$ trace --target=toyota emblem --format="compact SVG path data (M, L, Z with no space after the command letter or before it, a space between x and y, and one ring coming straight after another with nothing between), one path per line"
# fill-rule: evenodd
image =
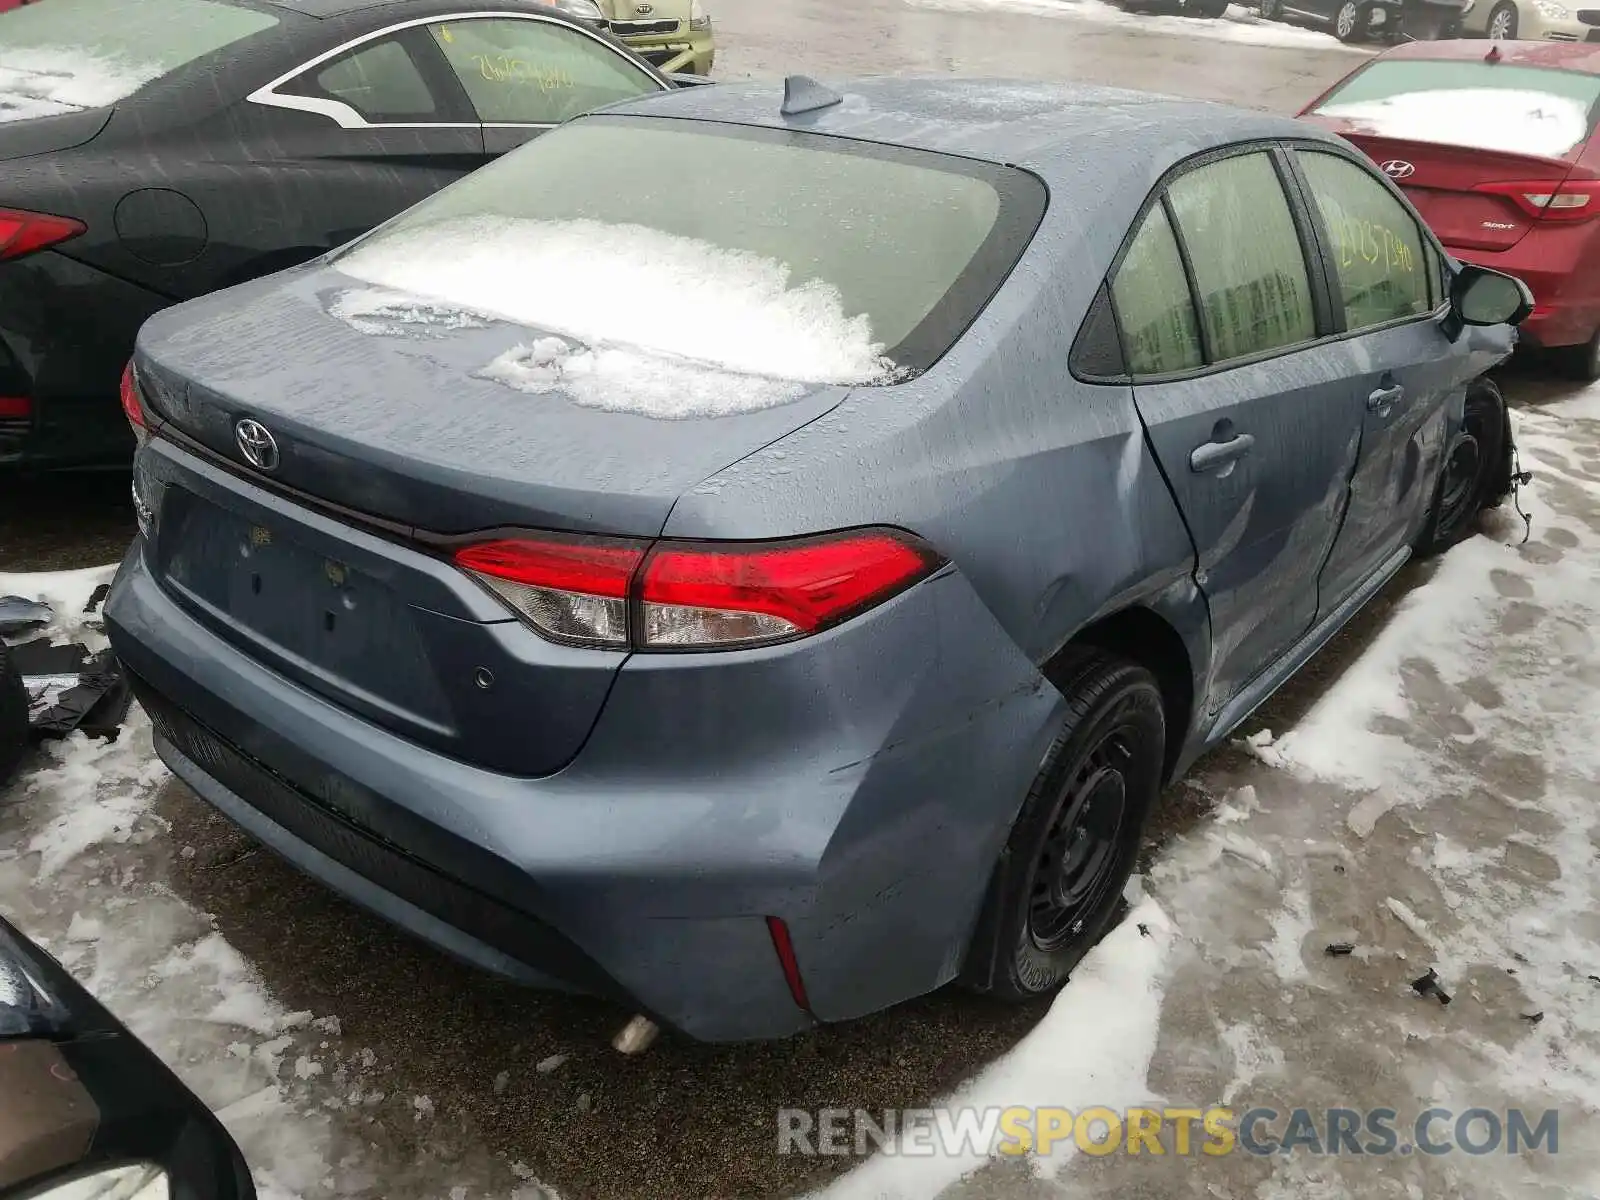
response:
M237 444L244 459L254 467L264 472L274 471L280 462L279 448L273 435L264 425L252 419L244 419L237 422L235 429Z
M1402 160L1389 160L1381 163L1381 170L1392 179L1399 180L1406 179L1414 175L1416 168L1412 163Z

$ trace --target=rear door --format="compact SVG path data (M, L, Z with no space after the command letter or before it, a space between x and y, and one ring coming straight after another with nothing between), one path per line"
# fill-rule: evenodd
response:
M1187 523L1197 552L1196 580L1209 602L1214 648L1207 709L1214 712L1308 632L1317 612L1316 575L1334 540L1361 433L1343 357L1315 344L1330 320L1321 276L1308 265L1303 215L1292 209L1283 184L1288 163L1276 148L1256 146L1199 162L1171 181L1149 206L1112 280L1112 292L1141 418Z
M1446 429L1448 406L1463 395L1472 370L1465 350L1445 336L1438 323L1445 301L1441 255L1412 215L1370 167L1329 147L1301 147L1293 154L1335 288L1334 322L1350 339L1360 371L1351 380L1361 415L1361 443L1344 522L1319 584L1319 612L1327 614L1414 537L1423 520Z
M281 117L265 135L276 152L271 156L296 171L312 165L327 168L327 186L317 200L339 215L339 228L328 231L328 245L339 244L364 232L488 161L476 116L458 82L439 59L424 28L411 22L362 39L359 43L321 56L249 97L255 104L295 114Z
M590 32L541 17L503 14L442 20L428 26L429 35L472 104L482 125L486 151L490 156L509 151L559 123L605 105L664 90L668 85L604 38Z

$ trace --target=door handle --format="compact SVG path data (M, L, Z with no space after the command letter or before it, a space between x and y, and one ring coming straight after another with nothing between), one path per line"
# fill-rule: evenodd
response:
M1394 385L1386 388L1381 388L1372 392L1367 399L1367 410L1380 416L1386 416L1394 404L1398 402L1404 396L1404 388L1400 385Z
M1228 440L1208 442L1194 449L1189 458L1191 470L1197 473L1205 473L1230 464L1247 454L1252 449L1255 438L1249 434L1239 434Z

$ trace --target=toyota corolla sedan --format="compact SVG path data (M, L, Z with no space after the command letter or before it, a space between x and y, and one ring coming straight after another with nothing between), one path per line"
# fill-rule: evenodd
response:
M142 328L123 398L141 442L133 478L141 529L105 606L109 634L156 726L158 752L207 802L313 877L453 954L521 981L609 996L704 1040L772 1037L868 1013L956 980L1011 1000L1049 994L1111 922L1157 791L1255 708L1416 554L1446 547L1508 488L1510 443L1500 394L1480 376L1507 355L1530 299L1515 279L1451 261L1392 184L1342 141L1287 119L1112 90L896 79L832 90L801 79L684 91L579 119L442 192L327 259L160 313Z

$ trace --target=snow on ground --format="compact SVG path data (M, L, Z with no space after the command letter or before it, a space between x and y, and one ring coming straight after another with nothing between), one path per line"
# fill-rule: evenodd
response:
M1371 53L1358 46L1344 46L1328 33L1279 22L1262 20L1256 12L1239 4L1230 5L1222 18L1194 18L1151 12L1130 12L1103 0L905 0L910 6L944 11L989 13L1002 12L1062 18L1183 37L1230 41L1298 49L1347 50L1356 53Z
M1500 88L1451 88L1414 92L1378 99L1324 106L1317 110L1319 115L1358 123L1362 131L1379 136L1559 158L1588 136L1588 105L1580 101L1539 91Z
M159 66L125 62L97 56L78 47L34 47L6 49L0 46L0 122L51 116L115 104L164 72Z
M730 373L790 381L857 383L880 379L892 369L863 314L846 315L839 289L818 279L792 286L789 267L777 261L636 225L613 225L587 220L544 221L487 216L403 226L359 245L335 261L338 270L357 279L473 312L500 317L589 343L582 354L562 355L560 339L542 339L491 366L490 376L520 386L575 385L591 404L681 417L681 386L702 376L718 414L738 405L739 389L729 385ZM794 396L794 390L752 386L742 408L761 408ZM559 279L562 287L529 287L528 279ZM653 368L677 386L669 388L649 378Z

